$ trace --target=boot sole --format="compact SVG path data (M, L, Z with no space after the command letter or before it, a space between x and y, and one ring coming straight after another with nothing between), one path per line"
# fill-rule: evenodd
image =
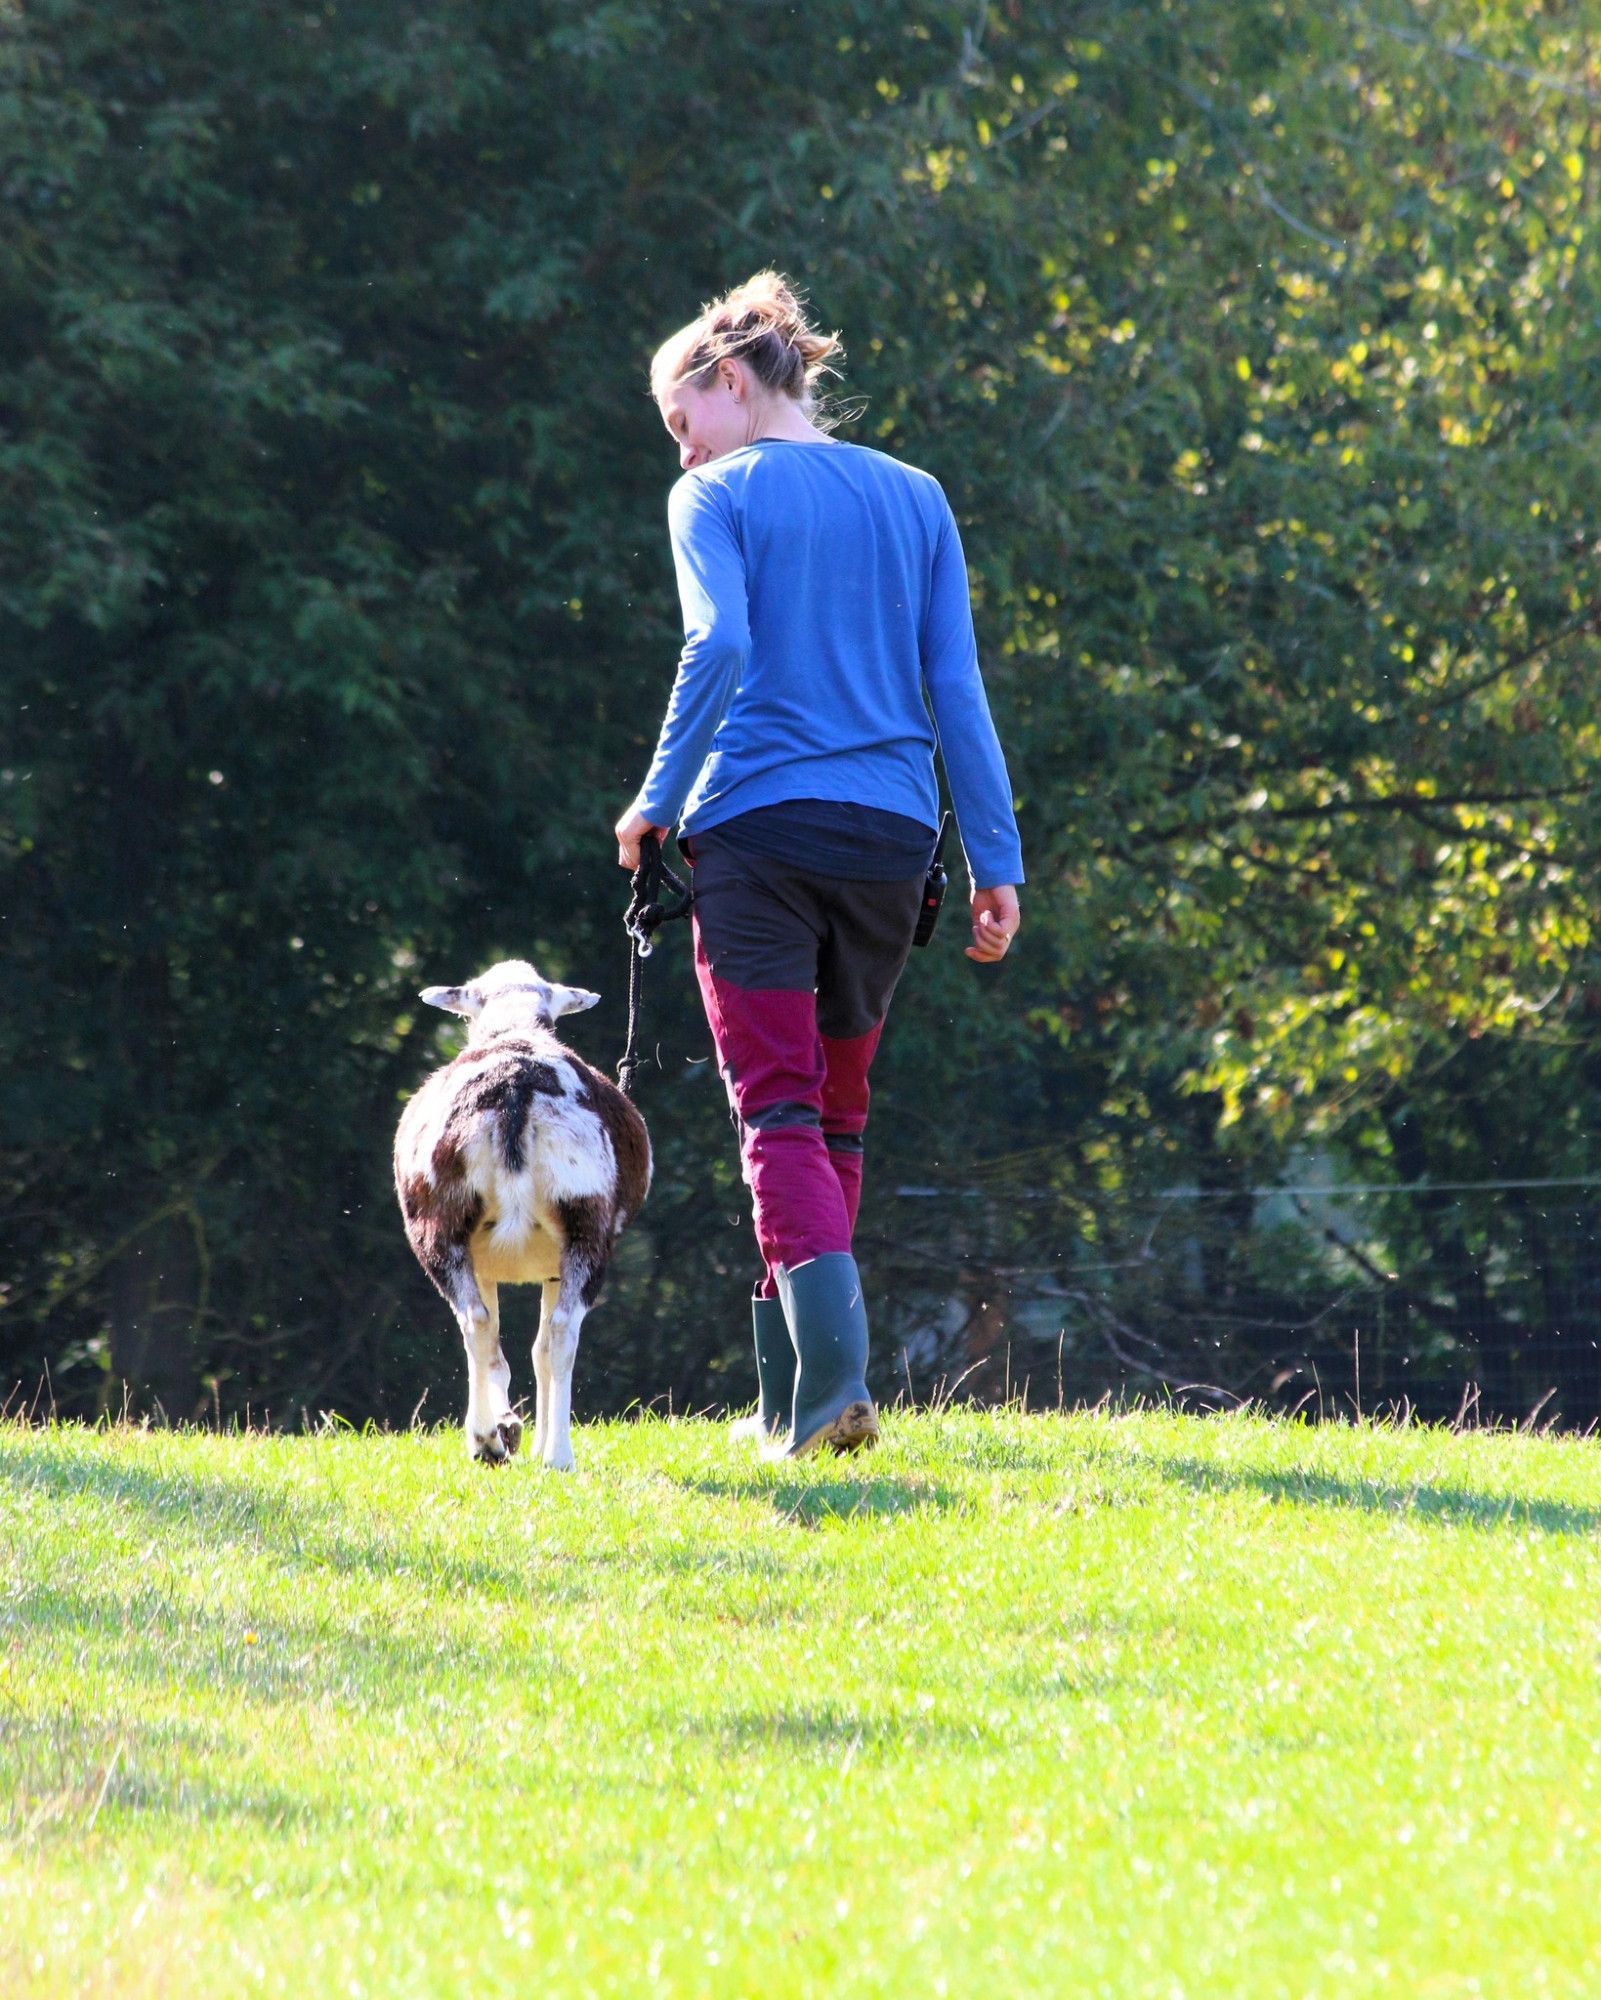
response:
M807 1439L793 1446L786 1455L792 1458L802 1457L822 1448L829 1448L841 1455L877 1446L880 1434L877 1410L871 1402L856 1401L849 1404L833 1419L822 1426Z

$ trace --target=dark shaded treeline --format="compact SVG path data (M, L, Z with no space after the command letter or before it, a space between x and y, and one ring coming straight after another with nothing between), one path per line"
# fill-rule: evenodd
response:
M1049 1377L1051 1395L1187 1379L1288 1399L1378 1310L1422 1406L1453 1409L1469 1375L1505 1413L1601 1414L1592 1191L1566 1193L1560 1244L1526 1193L1374 1206L1351 1255L1308 1226L1286 1238L1244 1192L1303 1163L1372 1184L1583 1177L1601 1088L1601 982L1593 971L1595 623L1601 597L1593 119L1578 8L1431 9L1425 41L1300 5L665 7L495 4L107 10L61 0L0 15L0 1045L0 1374L79 1412L119 1402L405 1418L425 1389L454 1394L454 1333L407 1257L388 1184L388 1144L403 1096L450 1042L413 996L511 952L607 994L572 1037L608 1067L621 1050L626 982L611 822L643 772L677 648L662 506L675 462L643 388L651 348L717 289L771 260L847 335L854 437L929 467L962 519L991 694L1013 766L1030 874L1020 952L998 975L962 960L955 917L906 977L878 1076L862 1248L876 1285L886 1382L984 1361L983 1386ZM658 1186L584 1340L581 1405L749 1396L747 1207L681 941L650 962L644 1104L658 1150ZM1207 1197L1207 1229L1152 1234L1153 1199L1179 1188Z

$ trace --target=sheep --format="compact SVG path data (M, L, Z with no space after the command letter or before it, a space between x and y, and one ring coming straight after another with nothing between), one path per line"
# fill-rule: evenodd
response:
M551 1025L563 1015L594 1006L599 994L548 982L526 961L501 961L462 987L428 987L419 996L428 1004L463 1016L471 1023L464 1051L425 1080L402 1114L393 1150L396 1188L408 1238L421 1266L457 1317L466 1347L469 1379L466 1436L469 1457L495 1466L517 1451L523 1428L508 1399L510 1372L499 1341L498 1285L542 1283L542 1314L534 1350L537 1449L546 1467L571 1470L571 1376L583 1318L597 1299L615 1241L644 1203L653 1171L649 1137L641 1116L621 1090L562 1045Z

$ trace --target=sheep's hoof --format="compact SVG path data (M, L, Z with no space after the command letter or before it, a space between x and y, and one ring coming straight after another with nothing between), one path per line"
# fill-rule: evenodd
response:
M486 1434L473 1436L470 1442L470 1455L480 1463L495 1465L505 1464L515 1455L521 1441L522 1429L521 1420L509 1413Z

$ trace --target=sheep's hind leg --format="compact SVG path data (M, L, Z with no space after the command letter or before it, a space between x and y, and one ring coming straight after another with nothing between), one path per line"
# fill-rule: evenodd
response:
M543 1460L545 1453L551 1409L551 1361L552 1331L559 1298L560 1279L550 1279L543 1282L540 1325L533 1349L533 1360L536 1382L535 1450Z
M546 1350L540 1386L540 1441L542 1462L549 1468L566 1471L574 1467L570 1434L571 1377L588 1300L594 1298L594 1273L590 1260L570 1247L563 1252L561 1278L556 1285L547 1284L544 1297L548 1303L554 1290L556 1299L543 1316L536 1352L536 1370L540 1364L540 1348Z
M523 1426L521 1418L513 1412L509 1396L510 1370L499 1336L498 1286L480 1281L480 1289L490 1315L493 1338L493 1358L488 1368L489 1413L506 1458L514 1456L520 1444Z
M499 1341L498 1288L493 1285L480 1286L465 1259L450 1274L448 1294L460 1325L467 1354L469 1381L466 1440L470 1458L491 1464L505 1463L515 1452L520 1441L521 1423L510 1410L508 1395L510 1372Z

